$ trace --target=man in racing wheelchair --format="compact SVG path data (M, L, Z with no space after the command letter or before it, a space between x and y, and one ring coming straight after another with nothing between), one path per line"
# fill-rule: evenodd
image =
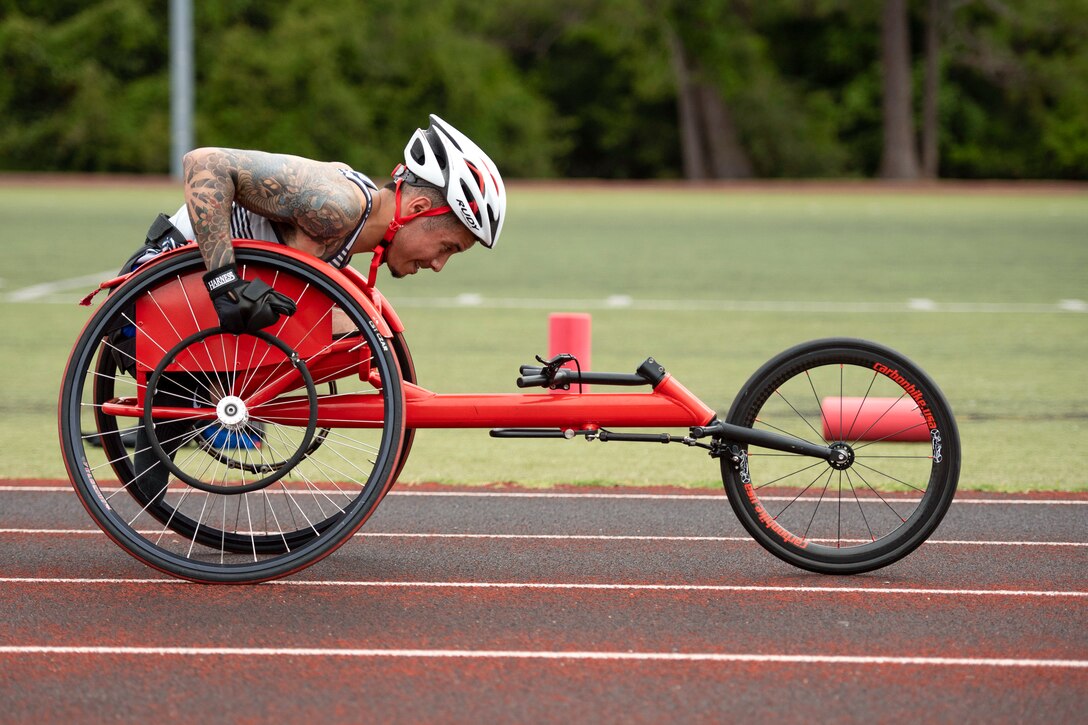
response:
M317 161L289 155L223 148L200 148L185 154L183 172L185 204L173 217L159 216L152 225L143 246L126 261L122 274L131 271L159 254L195 242L208 270L203 279L223 329L231 333L256 332L295 312L294 302L261 280L244 281L237 270L231 239L255 239L281 244L317 256L337 268L345 266L355 253L372 252L370 284L383 261L396 279L426 269L440 271L454 254L463 252L479 241L484 247L493 248L504 224L506 199L504 184L494 163L474 142L432 113L428 129L416 129L405 148L404 161L393 170L392 181L380 190L371 179L341 163ZM163 492L169 475L154 454L141 427L136 433L134 466L146 491ZM120 369L134 368L134 332L120 329L111 336ZM164 422L155 426L171 458L178 446L164 443L186 439L186 423ZM185 381L174 381L178 392L161 391L165 398L155 404L179 404L184 396ZM343 315L333 318L333 334L350 334L355 328Z
M322 162L289 155L221 148L202 148L189 152L184 159L185 205L170 219L161 214L149 231L145 245L130 258L126 272L162 252L195 241L209 270L204 279L223 327L231 332L254 331L270 325L281 314L291 314L290 302L261 283L242 281L236 270L231 238L254 239L282 244L317 256L338 268L346 265L352 255L362 252L376 252L375 265L384 262L394 277L402 277L427 268L440 272L452 255L466 250L477 241L492 249L504 225L506 198L504 186L495 164L475 143L432 113L430 128L416 130L404 150L405 161L393 171L393 181L380 190L368 177L338 162Z

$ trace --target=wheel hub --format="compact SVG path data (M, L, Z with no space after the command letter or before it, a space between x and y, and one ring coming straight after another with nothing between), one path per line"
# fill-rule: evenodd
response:
M855 459L855 455L851 446L844 442L839 441L830 445L831 455L828 461L832 468L839 470L845 470L851 467Z
M245 404L239 397L229 395L222 398L216 406L216 410L220 426L231 431L235 431L239 430L245 426L249 420L247 408Z

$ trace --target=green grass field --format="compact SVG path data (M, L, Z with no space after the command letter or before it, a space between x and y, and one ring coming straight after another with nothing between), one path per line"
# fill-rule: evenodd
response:
M746 378L770 356L799 341L824 336L858 336L884 342L916 360L939 382L957 413L964 445L962 488L1088 490L1088 313L1088 194L888 192L854 188L835 193L802 189L665 191L648 188L521 188L511 190L511 214L497 251L472 250L439 274L379 282L404 319L422 385L439 392L512 392L519 365L546 351L548 311L587 311L593 314L593 369L630 371L651 354L708 403L723 411ZM56 439L56 397L67 352L89 311L75 302L94 286L32 288L114 269L140 241L153 214L179 206L180 188L61 187L0 188L0 232L3 236L0 414L0 477L65 477ZM483 431L422 431L402 481L669 484L719 486L717 466L701 452L676 446L550 441L495 441Z

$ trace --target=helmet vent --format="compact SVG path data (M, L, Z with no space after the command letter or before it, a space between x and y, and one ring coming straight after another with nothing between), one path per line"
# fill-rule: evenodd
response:
M410 153L414 161L419 164L424 164L426 157L422 142L417 138L411 146Z
M464 153L464 150L458 140L443 127L439 126L435 131L436 133L440 133L460 152ZM432 127L433 129L433 122Z
M462 179L460 182L462 192L465 198L471 201L475 198L475 194L469 185ZM482 222L481 214L478 208L477 208L474 215L478 222ZM472 206L476 206L474 202Z
M482 175L478 169L470 162L466 161L466 165L475 178L478 188L482 191L484 188L484 183Z

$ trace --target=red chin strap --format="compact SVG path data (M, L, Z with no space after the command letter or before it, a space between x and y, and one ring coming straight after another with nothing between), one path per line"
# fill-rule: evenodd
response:
M418 217L437 216L453 212L452 208L448 205L433 208L405 216L401 216L400 212L401 202L401 189L403 182L403 178L396 178L395 185L395 196L394 217L374 251L369 272L367 286L374 288L378 269L382 263L385 251L392 245L395 235L409 222ZM399 164L392 174L395 178L403 167Z

